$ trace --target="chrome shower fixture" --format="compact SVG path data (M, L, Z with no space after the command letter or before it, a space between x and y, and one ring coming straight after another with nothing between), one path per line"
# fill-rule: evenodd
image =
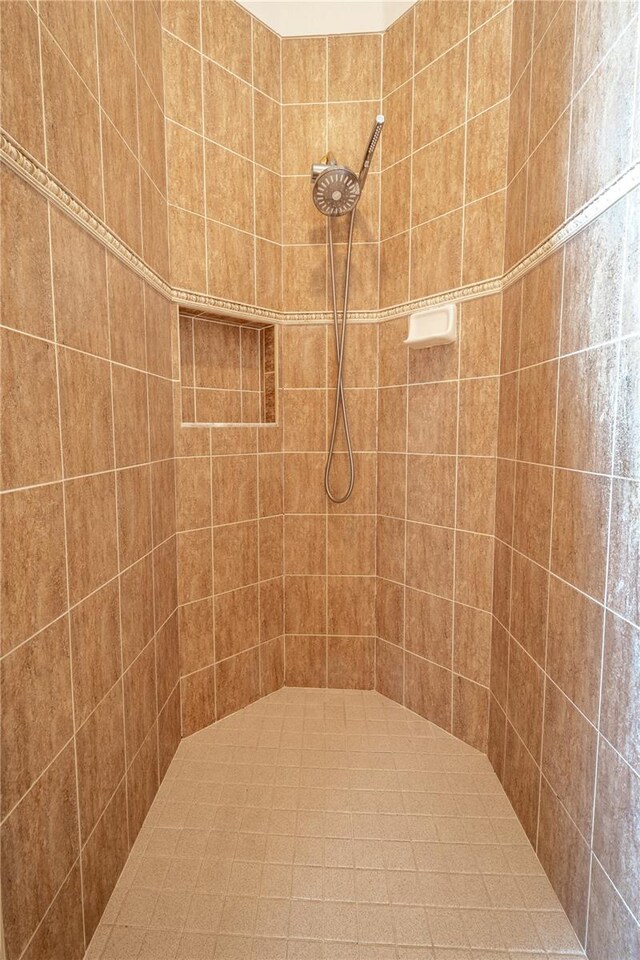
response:
M318 163L312 165L311 178L313 189L313 201L318 210L325 216L342 216L352 211L358 203L367 177L374 152L381 134L384 116L377 115L359 175L349 168L339 164L330 152Z

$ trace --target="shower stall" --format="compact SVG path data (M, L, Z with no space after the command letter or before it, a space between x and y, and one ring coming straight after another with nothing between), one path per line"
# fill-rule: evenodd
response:
M420 0L414 3L108 0L0 3L0 893L2 960L164 959L482 960L521 956L630 960L640 955L640 699L640 116L638 4L603 0ZM409 316L445 307L457 316L456 338L429 348L406 344Z

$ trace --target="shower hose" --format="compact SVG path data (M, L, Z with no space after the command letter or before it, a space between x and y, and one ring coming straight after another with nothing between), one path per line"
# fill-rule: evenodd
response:
M325 469L324 480L325 490L330 500L335 503L343 503L351 496L355 481L355 465L344 391L343 377L348 308L352 242L356 204L350 213L342 313L342 321L340 325L337 297L333 232L333 218L329 216L329 243L330 265L337 373L334 411L331 435ZM341 496L334 494L331 488L331 472L335 451L340 415L342 417L348 457L349 478L346 492Z

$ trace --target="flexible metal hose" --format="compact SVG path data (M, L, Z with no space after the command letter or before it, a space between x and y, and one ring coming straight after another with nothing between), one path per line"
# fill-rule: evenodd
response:
M324 480L325 489L329 499L335 503L344 503L351 495L355 481L355 466L344 391L343 376L348 307L352 243L356 204L350 214L344 289L344 294L341 330L338 315L338 305L337 301L333 233L333 219L329 216L329 243L331 282L337 367L335 403L332 430L325 469ZM348 455L349 471L349 480L346 492L343 496L334 495L331 489L330 473L334 456L338 427L341 411L343 421Z

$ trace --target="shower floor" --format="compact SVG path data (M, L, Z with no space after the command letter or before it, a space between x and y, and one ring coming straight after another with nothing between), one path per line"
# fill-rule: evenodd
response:
M423 719L374 692L285 688L181 742L90 946L86 958L112 960L180 958L184 960L317 960L518 960L585 955L486 757Z

